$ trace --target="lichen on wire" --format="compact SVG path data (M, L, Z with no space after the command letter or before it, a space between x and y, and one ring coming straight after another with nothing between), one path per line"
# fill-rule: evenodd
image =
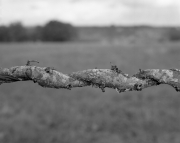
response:
M74 72L70 74L64 74L51 67L44 67L34 66L30 64L33 62L39 62L35 61L28 61L26 65L22 66L16 66L8 68L0 68L0 84L7 83L22 81L26 81L30 80L38 84L43 87L52 88L63 88L71 90L72 88L79 87L90 86L100 88L104 93L106 88L110 88L115 89L119 93L127 91L140 91L145 88L162 84L167 84L175 88L176 91L180 91L180 69L147 69L143 70L141 69L135 74L131 76L127 74L122 72L116 65L111 65L111 69L89 69L81 71Z

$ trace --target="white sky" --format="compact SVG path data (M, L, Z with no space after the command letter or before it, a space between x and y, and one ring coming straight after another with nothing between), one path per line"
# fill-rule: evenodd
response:
M109 25L113 24L120 25L135 25L140 24L163 25L173 25L180 26L180 0L0 0L0 24L8 24L12 22L20 21L26 25L37 25L44 24L48 21L54 19L60 20L65 22L69 22L75 25Z

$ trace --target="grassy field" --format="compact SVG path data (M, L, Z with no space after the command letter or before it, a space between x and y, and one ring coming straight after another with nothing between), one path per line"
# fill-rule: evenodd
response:
M180 96L171 86L163 85L156 87L152 87L139 92L130 92L118 94L115 90L109 89L104 93L99 89L89 87L72 89L71 91L63 89L51 89L43 88L29 81L30 82L21 82L9 84L4 84L0 86L0 142L5 143L96 143L180 143ZM8 67L26 64L26 60L36 60L40 62L39 66L51 66L64 73L70 73L74 71L82 70L90 68L110 68L110 62L117 65L120 69L126 73L131 74L138 72L139 68L143 69L150 68L180 68L180 43L175 43L151 41L135 41L131 43L123 43L118 45L99 43L23 43L19 44L15 43L4 44L0 44L0 67Z

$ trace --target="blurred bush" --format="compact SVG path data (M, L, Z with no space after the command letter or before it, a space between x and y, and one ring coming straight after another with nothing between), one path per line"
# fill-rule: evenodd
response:
M68 41L73 40L76 36L76 29L70 24L57 21L54 20L49 22L44 26L26 27L25 27L19 22L13 23L8 26L0 26L0 42L14 42L33 41Z
M25 28L21 23L17 22L18 23L13 23L8 27L8 31L10 39L10 41L14 41L12 42L16 41L18 42L22 41L26 41L27 39L26 29Z
M4 41L5 42L10 41L10 38L9 31L8 27L4 26L0 26L0 41Z
M169 28L165 33L165 39L171 41L180 41L180 29L176 28Z
M75 35L76 32L75 31L74 27L72 25L60 22L54 20L49 22L42 28L42 40L45 41L67 41L72 40Z

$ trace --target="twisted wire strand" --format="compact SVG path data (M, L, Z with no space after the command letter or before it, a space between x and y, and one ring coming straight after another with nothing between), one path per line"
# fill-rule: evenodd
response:
M64 74L50 67L42 67L34 66L30 65L30 61L28 61L26 65L22 66L18 66L7 68L0 68L0 84L20 81L24 81L31 80L35 83L39 83L38 84L43 87L54 88L60 89L59 88L71 89L76 87L80 87L89 86L100 88L104 93L106 88L110 88L115 89L119 93L129 91L140 91L145 88L162 84L167 84L173 87L176 91L180 91L180 69L152 69L140 70L135 74L131 76L124 73L120 70L115 65L111 66L111 69L89 69L81 71L74 72L70 74Z

